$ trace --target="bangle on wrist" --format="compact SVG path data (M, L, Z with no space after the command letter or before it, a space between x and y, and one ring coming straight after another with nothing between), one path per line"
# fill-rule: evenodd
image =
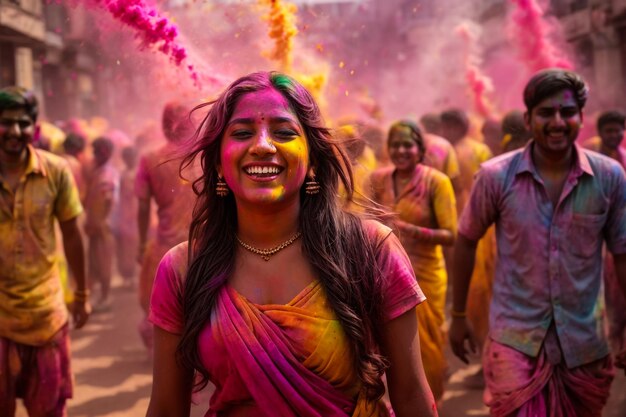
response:
M87 300L89 297L90 291L87 289L83 289L81 290L75 290L73 296L74 294L74 300L77 301L87 301Z
M451 309L450 312L451 317L454 318L466 318L467 316L466 312L464 311L457 311L453 309Z

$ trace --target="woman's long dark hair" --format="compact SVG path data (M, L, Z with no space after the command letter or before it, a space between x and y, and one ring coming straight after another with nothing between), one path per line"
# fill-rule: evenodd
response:
M382 320L381 274L376 265L376 243L365 231L361 219L341 209L337 197L338 181L341 180L350 196L353 190L349 159L323 123L319 108L306 89L290 77L276 72L257 72L241 78L228 87L217 100L199 107L210 106L208 113L198 129L196 146L185 159L182 166L188 166L199 155L204 175L193 183L198 198L193 213L189 239L189 265L184 288L184 328L177 354L182 365L198 371L202 377L198 387L202 388L208 382L208 373L201 363L197 346L198 336L209 320L220 290L232 272L235 259L237 218L234 198L231 193L223 199L215 195L221 140L228 122L239 99L247 93L273 88L280 92L288 101L304 130L310 149L310 160L322 189L315 195L306 195L303 185L300 191L301 206L299 225L302 236L303 252L315 270L331 305L355 352L355 365L368 397L373 400L380 398L385 392L381 378L387 363L378 350Z

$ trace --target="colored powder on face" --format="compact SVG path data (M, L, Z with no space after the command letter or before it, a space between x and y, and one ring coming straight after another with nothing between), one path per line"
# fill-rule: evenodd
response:
M141 42L143 48L154 47L159 51L168 56L175 65L181 66L187 58L187 50L176 40L179 34L176 25L171 22L166 18L161 16L158 10L145 4L144 0L91 0L92 3L106 10L117 20L132 28L136 31L136 36ZM200 88L200 76L193 65L187 65L186 68L190 77L196 86Z
M512 27L511 27L513 38L517 43L521 54L521 58L533 72L543 69L556 67L568 69L573 69L574 65L553 43L549 37L550 28L548 23L543 19L543 12L536 0L509 0L516 6L511 16Z
M494 107L487 95L493 91L493 85L491 79L481 71L480 65L482 61L478 55L476 48L476 35L472 29L468 24L462 24L457 27L456 32L464 42L464 54L465 76L473 102L474 110L480 115L486 118L494 115Z
M290 72L293 59L292 55L294 39L298 32L296 24L296 16L297 8L294 4L288 3L284 3L280 0L259 0L259 4L270 7L270 13L263 17L269 24L268 36L274 41L274 49L269 55L270 58L279 62L281 66L281 70L285 72Z

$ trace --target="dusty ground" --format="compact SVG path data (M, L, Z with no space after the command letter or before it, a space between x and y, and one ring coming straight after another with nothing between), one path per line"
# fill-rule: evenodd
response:
M135 328L141 317L135 293L116 286L113 292L113 308L110 312L93 315L88 325L82 330L72 332L73 365L76 385L74 398L69 403L69 417L144 417L147 408L151 386L151 364ZM460 362L450 356L450 364L452 373L440 412L440 417L488 416L488 410L482 404L480 391L465 389L461 383L464 376L475 371L478 365L473 365L468 368L462 367ZM618 376L613 385L611 398L602 417L626 417L626 378L622 372ZM201 398L204 406L193 406L192 417L199 417L203 415L208 403L208 393L202 393ZM24 410L18 410L18 417L26 417Z

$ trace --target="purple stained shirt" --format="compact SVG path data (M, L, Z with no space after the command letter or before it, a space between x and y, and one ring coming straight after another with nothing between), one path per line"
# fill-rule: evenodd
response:
M611 159L575 146L576 161L568 177L556 208L552 204L532 160L533 140L525 148L499 156L483 164L477 175L470 198L460 220L459 233L472 240L478 240L492 223L496 224L498 258L490 315L490 336L495 340L534 357L538 354L550 325L553 320L566 364L570 368L582 365L604 357L610 352L594 312L598 298L602 274L602 245L605 240L608 248L614 254L626 253L626 178L623 168Z

